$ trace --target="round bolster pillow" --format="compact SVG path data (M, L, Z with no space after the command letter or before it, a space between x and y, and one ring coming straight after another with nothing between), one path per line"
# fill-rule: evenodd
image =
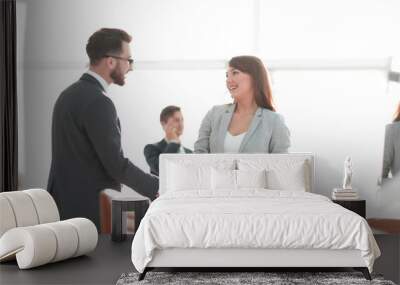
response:
M94 250L97 244L98 238L97 228L90 220L83 218L74 218L68 220L32 226L9 229L0 239L0 261L10 260L16 257L18 265L20 269L26 269L39 266L44 264L58 261L82 255Z
M56 203L50 194L46 190L40 189L30 189L28 190L20 191L4 192L0 193L0 237L9 230L15 227L23 227L46 223L59 221L60 218Z

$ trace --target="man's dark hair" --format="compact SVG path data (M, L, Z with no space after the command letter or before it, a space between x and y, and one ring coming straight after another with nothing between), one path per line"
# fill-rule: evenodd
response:
M102 28L91 35L87 43L86 47L86 51L88 56L90 60L90 65L96 65L100 59L107 55L119 55L122 51L122 42L124 41L130 44L132 37L128 33L120 29Z
M169 118L173 116L175 112L180 111L181 111L180 107L175 106L171 105L164 108L161 112L160 117L160 121L161 123L165 123L167 122Z

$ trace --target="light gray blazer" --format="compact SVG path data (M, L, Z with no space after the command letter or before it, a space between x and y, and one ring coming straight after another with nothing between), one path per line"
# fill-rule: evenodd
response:
M387 178L390 171L393 176L400 172L400 122L395 122L390 124L386 125L385 134L384 150L383 159L383 163L382 178Z
M285 124L282 116L265 108L258 108L252 120L248 130L242 141L239 149L239 153L287 153L290 146L290 134L289 130ZM213 107L206 115L202 122L199 132L198 140L194 143L194 153L223 153L225 137L228 131L229 125L235 109L236 104L227 104Z

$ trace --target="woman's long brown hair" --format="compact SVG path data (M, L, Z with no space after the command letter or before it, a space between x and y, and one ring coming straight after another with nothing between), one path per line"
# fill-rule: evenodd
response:
M256 57L252 56L238 56L232 58L229 62L229 66L233 68L237 69L251 76L253 83L254 92L255 92L254 96L257 106L268 109L272 111L276 111L273 105L273 100L269 78L268 73L264 65L260 59Z

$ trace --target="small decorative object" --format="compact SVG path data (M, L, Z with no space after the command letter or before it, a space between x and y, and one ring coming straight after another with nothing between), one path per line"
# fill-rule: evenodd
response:
M344 163L344 176L343 185L343 189L347 190L351 190L352 188L351 183L353 171L353 166L352 161L350 156L347 156Z
M332 199L335 200L358 200L359 198L358 192L354 189L350 189L334 188L332 192Z
M335 200L358 200L359 198L358 191L352 187L351 182L352 182L353 166L352 161L350 156L347 156L344 163L344 176L342 188L334 188L332 192L332 199Z

